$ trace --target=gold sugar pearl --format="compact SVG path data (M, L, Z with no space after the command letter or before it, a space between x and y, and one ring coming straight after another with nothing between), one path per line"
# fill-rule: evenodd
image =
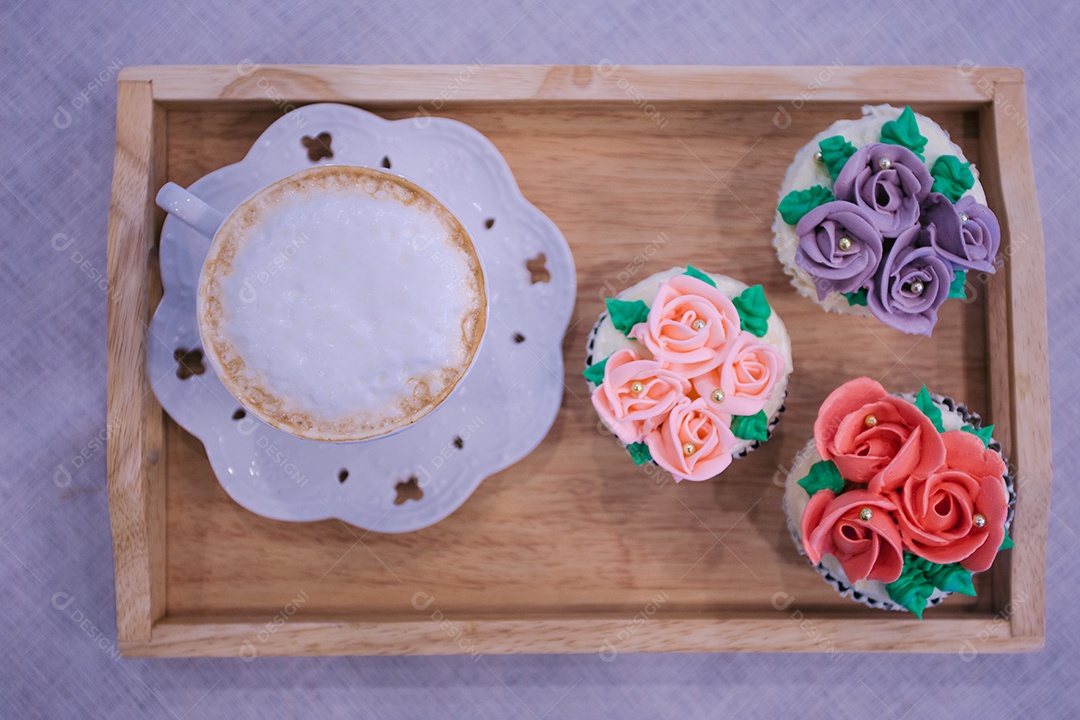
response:
M631 386L631 392L635 394L641 394L644 390L644 385L640 382L634 382Z
M695 453L697 449L695 445L691 443L686 443L683 448L684 455L689 456Z
M838 241L838 246L840 250L845 251L850 250L853 244L850 238L846 237L841 237Z
M915 294L922 294L925 288L923 283L917 280L912 282L910 286L910 290Z
M868 414L864 419L864 423L866 427L871 428L875 427L878 423L878 419L872 414Z
M887 157L881 157L878 162L878 167L882 170L889 170L892 166L892 161Z
M699 319L693 322L692 327L695 331L699 331L706 326L706 321Z
M865 507L860 510L859 515L860 520L866 522L870 521L873 517L873 509L869 507Z
M815 162L819 163L823 162L823 156L822 152L819 151L814 153L813 158Z
M984 527L986 524L986 518L981 514L974 514L972 521L975 527L980 528Z
M719 389L717 389L712 392L711 396L712 400L718 403L722 402L725 398L723 391Z

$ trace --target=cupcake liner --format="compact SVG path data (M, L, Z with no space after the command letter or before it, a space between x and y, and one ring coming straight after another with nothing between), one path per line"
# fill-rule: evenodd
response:
M604 320L608 318L608 313L606 311L601 313L598 319L594 324L587 338L587 352L585 360L585 368L587 368L593 364L593 352L596 336L600 326Z
M869 607L888 611L911 612L888 598L858 590L842 574L838 576L821 562L813 567L833 589L842 597L848 597ZM1005 524L1006 532L1010 528L1014 517L1016 497L1015 483L1008 460L1004 455L999 442L992 437L987 447L999 455L1005 463L1006 469L1003 477L1006 487L1008 502L1008 509ZM960 415L963 422L979 430L982 426L982 417L963 404L956 402L953 398L935 393L929 393L932 399ZM806 557L800 535L795 531L799 524L799 519L793 518L787 510L786 492L782 504L790 537L799 555ZM936 589L927 602L927 607L936 606L953 593ZM814 449L814 445L809 445L796 456L795 466L804 453Z
M603 311L592 328L587 339L587 350L584 368L594 365L593 352L596 335L602 323L609 315ZM772 438L773 433L779 422L781 416L786 409L787 390L785 385L783 398L778 409L769 419L767 427L767 436L765 442ZM751 452L759 448L763 441L753 440L748 446L732 454L732 459L740 459L745 457ZM626 445L615 439L625 449ZM652 465L658 465L653 460Z

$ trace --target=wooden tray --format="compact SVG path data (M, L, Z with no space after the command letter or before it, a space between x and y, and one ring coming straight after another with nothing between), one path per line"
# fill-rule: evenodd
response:
M124 654L139 656L561 652L712 651L920 651L972 653L1034 649L1043 645L1045 546L1051 475L1043 244L1026 134L1024 82L1020 70L996 68L753 68L619 67L349 67L273 66L128 68L119 77L116 159L109 228L108 405L108 484L115 554L119 646ZM318 101L349 102L392 118L442 114L471 124L504 153L525 195L562 228L577 258L579 294L572 327L565 337L566 391L561 414L544 444L521 463L487 480L459 511L429 529L396 537L363 532L337 521L293 525L260 518L233 503L215 480L199 442L176 426L156 403L145 374L146 323L161 294L155 247L162 219L152 197L167 179L183 185L242 156L261 132L291 106ZM875 611L838 596L791 546L780 505L786 466L809 437L817 406L833 387L861 373L881 379L891 391L927 386L962 400L992 421L1017 474L1016 547L977 580L978 598L953 597L922 620ZM990 203L1002 221L1004 266L966 302L948 302L932 339L912 338L859 318L829 315L794 293L773 254L770 229L782 174L798 148L835 119L856 117L867 102L909 104L939 121L978 165ZM761 284L792 332L795 367L786 413L773 441L729 469L718 482L675 484L632 464L609 438L600 436L581 376L585 338L607 295L652 272L688 262Z

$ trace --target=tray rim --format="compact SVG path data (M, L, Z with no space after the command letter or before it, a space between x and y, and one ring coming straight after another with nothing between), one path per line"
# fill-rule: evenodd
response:
M959 639L979 637L978 652L1024 651L1042 647L1045 635L1045 561L1051 480L1047 323L1043 240L1025 121L1026 104L1023 72L1017 68L820 66L790 67L624 66L605 60L595 66L379 65L375 66L259 65L245 61L231 66L149 66L124 68L118 78L116 150L108 230L108 423L108 493L115 557L118 646L128 656L238 656L241 643L266 625L242 615L165 616L165 505L164 418L146 378L145 361L153 242L162 216L152 200L165 175L167 109L195 103L272 104L259 81L271 80L288 103L335 102L378 104L429 103L465 73L473 80L458 87L446 106L468 102L629 102L626 90L611 78L616 74L652 102L778 103L778 112L798 98L804 104L914 102L978 111L983 132L981 172L1013 252L1004 267L1004 281L987 285L987 346L1007 348L1007 353L988 357L989 408L1017 470L1016 543L1000 593L1012 611L932 619L822 617L813 623L843 651L963 652ZM259 646L259 654L454 654L462 649L431 619L319 617L292 620ZM722 617L689 612L652 619L620 644L620 652L667 651L822 651L817 642L797 623L776 623L777 615L727 613ZM460 623L492 653L595 652L627 624L624 615L463 618Z

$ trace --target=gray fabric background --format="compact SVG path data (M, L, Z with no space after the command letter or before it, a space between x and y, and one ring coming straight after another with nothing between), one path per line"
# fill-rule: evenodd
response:
M571 0L371 2L344 8L293 2L228 5L201 0L54 2L0 0L0 109L6 141L0 148L1 417L0 450L0 714L4 717L411 717L782 716L917 718L1080 717L1080 692L1076 687L1080 534L1075 426L1080 420L1080 334L1076 325L1080 246L1067 218L1080 202L1078 3L817 2L800 8L786 2L737 3L638 2L609 7ZM1013 656L979 656L967 663L956 656L622 655L608 664L594 655L461 658L343 658L240 660L116 660L112 555L105 487L105 237L113 157L116 65L234 63L243 58L265 63L594 63L605 57L621 63L690 64L995 64L1020 66L1027 72L1029 128L1046 239L1055 471L1048 554L1047 644L1042 652ZM73 598L62 611L50 604L58 591Z

